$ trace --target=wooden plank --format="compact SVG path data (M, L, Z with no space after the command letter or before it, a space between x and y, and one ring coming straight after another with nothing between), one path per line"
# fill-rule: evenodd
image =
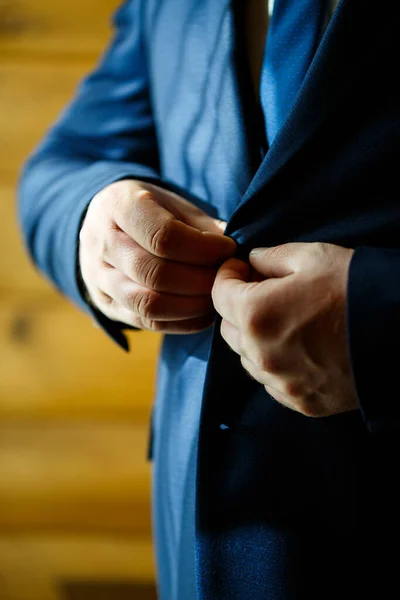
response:
M61 586L63 600L133 600L157 600L157 591L154 583L140 582L105 582L107 581L97 582L68 582Z
M69 0L68 4L62 5L52 0L0 0L0 56L20 55L28 57L45 55L70 56L86 54L97 54L103 47L110 34L110 17L115 8L120 4L122 0L103 0L99 2L95 0Z
M34 417L45 418L56 416L64 418L134 418L147 419L152 402L157 354L161 337L148 331L130 334L132 351L129 355L120 350L102 331L94 327L89 316L81 314L56 292L36 273L26 256L16 222L13 188L0 185L0 194L3 204L3 217L0 223L0 253L4 258L0 264L0 418Z
M129 355L120 350L101 330L94 328L90 317L82 314L51 288L48 282L34 270L24 251L16 221L14 191L12 186L0 186L0 195L2 199L3 217L0 222L0 253L4 258L0 264L0 418L52 417L69 418L131 418L148 419L153 396L156 360L161 337L148 331L130 334L132 351Z
M66 581L122 581L153 582L155 576L151 541L147 538L134 538L127 536L100 536L93 538L81 535L73 536L26 536L4 536L0 537L0 596L2 600L64 600L60 593L61 584Z
M161 336L149 332L132 332L131 337L131 354L125 353L99 329L93 327L90 319L56 295L46 296L25 294L18 295L14 292L8 297L0 297L0 419L31 418L55 418L80 419L84 418L109 419L133 418L147 422L152 405L157 354Z
M93 61L80 61L76 63L64 63L55 65L50 63L36 64L0 63L0 181L10 181L10 175L14 181L16 171L21 167L22 163L42 137L46 129L55 121L59 114L71 97L79 81L93 66Z
M0 222L0 253L4 258L0 263L0 417L43 417L83 418L93 416L97 418L148 418L153 395L156 361L161 336L147 332L130 334L132 353L128 355L121 351L101 330L94 328L89 316L81 314L56 292L50 286L33 268L25 253L16 221L14 191L12 186L0 186L0 195L2 199L3 217Z
M17 220L16 197L15 185L5 184L0 182L0 193L2 218L0 220L0 255L2 258L0 262L0 294L6 290L15 290L21 293L24 291L33 291L53 296L54 294L50 292L48 283L38 273L28 257L23 244L19 225ZM2 159L4 152L0 147L0 162Z
M92 422L71 424L59 422L0 426L0 531L16 531L90 533L118 533L150 536L150 467L146 459L146 451L148 434L146 425L127 423L100 423Z

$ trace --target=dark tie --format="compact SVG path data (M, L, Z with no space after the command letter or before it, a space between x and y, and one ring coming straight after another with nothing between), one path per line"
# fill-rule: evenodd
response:
M324 19L326 15L326 0L275 0L273 12L270 22L262 71L260 89L261 103L265 116L267 138L270 145L289 112L291 108L311 62L320 39Z

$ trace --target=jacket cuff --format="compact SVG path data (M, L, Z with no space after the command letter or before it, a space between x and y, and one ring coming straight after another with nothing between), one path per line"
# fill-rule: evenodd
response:
M368 247L357 247L350 262L347 299L347 334L354 381L360 409L367 426L371 432L393 431L400 428L400 407L399 388L397 376L399 368L400 320L400 249L391 249Z

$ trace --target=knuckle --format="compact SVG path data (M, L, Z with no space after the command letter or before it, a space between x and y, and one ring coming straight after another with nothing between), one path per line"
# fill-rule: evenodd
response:
M148 217L147 214L147 206L150 202L154 202L155 199L151 192L145 189L140 188L135 190L133 195L131 195L131 202L124 204L123 211L123 217L126 222L131 219L133 214L136 222L140 224L142 227L146 227Z
M150 289L156 290L160 289L163 271L163 265L158 259L151 255L147 260L142 260L139 267L138 265L139 277L144 286Z
M156 306L157 296L150 292L141 293L136 296L134 303L137 312L141 318L147 321L151 321L155 318L156 312Z
M260 332L261 321L259 312L250 305L244 315L243 320L243 326L246 333L253 337L257 336Z
M244 316L244 327L247 334L256 339L262 337L263 340L267 339L271 341L275 341L280 339L284 333L285 329L285 323L281 316L278 314L277 310L270 310L267 314L263 313L258 309L255 309L250 306Z
M165 221L158 226L157 226L150 232L150 236L149 243L151 251L156 255L160 257L164 257L167 255L168 249L170 245L171 233L171 223L174 221Z
M86 293L89 298L98 306L102 308L103 307L108 307L112 305L114 301L112 297L108 294L104 292L96 285L92 286L92 285L85 284L86 288Z
M109 194L107 210L105 212L106 217L112 228L119 230L120 229L124 230L125 226L130 222L133 208L132 194L129 188L130 187L122 186L113 190L113 192Z
M137 190L135 194L135 201L138 203L147 203L150 201L154 201L154 196L149 190L141 188L142 189Z
M107 294L103 292L101 294L102 303L109 307L112 306L114 301L112 297Z
M110 220L114 221L117 215L119 216L123 211L124 204L123 200L124 196L121 190L121 187L117 182L102 189L93 199L91 203L91 207L96 213L99 219L106 222Z
M287 325L287 315L283 314L281 308L278 304L273 305L264 318L264 329L267 333L272 339L277 339L282 336L284 332Z
M113 234L109 234L103 236L99 238L98 245L98 254L103 260L107 260L112 254L112 250L115 245L115 240Z
M302 399L302 400L297 403L298 409L300 413L304 416L312 418L315 418L319 416L318 410L316 405L305 398Z
M165 331L167 324L166 322L158 321L154 319L146 319L142 318L141 320L145 329L158 333L161 333Z
M113 199L112 210L111 223L111 227L115 229L125 228L124 227L128 221L129 217L129 208L124 200L120 195L116 195Z
M107 294L101 291L97 291L97 293L93 293L91 296L93 304L97 308L110 319L115 320L116 318L116 313L118 312L118 308L117 304L113 298Z
M123 221L128 213L129 208L127 189L124 181L119 181L111 184L105 187L94 196L89 206L85 221L88 219L93 227L114 228L120 229L116 222Z
M290 381L290 380L285 382L284 387L284 394L292 398L298 399L302 406L304 403L303 391L303 387L301 383L296 381Z
M280 369L280 360L276 357L269 354L263 354L260 354L256 363L258 368L263 371L271 374L275 374L279 373Z
M270 341L274 342L280 340L284 336L286 324L283 318L275 312L272 312L263 319L262 328L263 336L268 338Z
M127 252L127 247L126 242L123 235L121 234L121 230L114 228L107 230L106 234L103 237L101 243L101 248L102 258L106 260L110 258L114 258L119 256L123 256Z

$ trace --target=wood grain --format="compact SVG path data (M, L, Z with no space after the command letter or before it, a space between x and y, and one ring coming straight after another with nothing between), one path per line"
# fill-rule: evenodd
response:
M120 537L100 535L92 538L81 535L74 536L12 535L0 535L0 600L64 600L58 593L59 583L70 580L75 581L79 580L112 581L131 580L147 582L154 580L154 564L151 543L145 538Z
M75 419L82 418L108 419L133 418L147 422L152 405L156 364L156 355L160 337L147 331L131 333L131 354L126 354L100 330L93 327L90 320L57 295L14 294L0 298L0 418L53 418Z
M148 332L130 333L131 353L126 354L100 330L94 327L90 317L81 313L57 292L34 269L25 252L16 220L15 193L12 186L0 184L0 195L2 199L3 217L0 221L0 255L4 258L0 263L0 418L54 417L73 419L93 417L97 419L128 418L148 419L153 397L156 362L161 336Z
M28 59L52 56L62 57L79 57L96 54L101 50L110 33L111 14L122 1L116 0L104 0L100 2L95 0L70 0L64 4L50 0L0 0L0 56L6 57L24 57Z
M63 583L58 587L62 593L62 600L153 600L157 600L157 594L156 589L153 583L128 581L122 582L104 582L98 583L95 581L86 582L80 581L78 582L69 582Z
M126 355L107 336L57 292L33 268L22 245L16 214L15 184L23 162L72 97L79 82L94 66L110 37L110 16L121 0L72 0L62 3L51 0L0 0L0 199L2 211L0 228L0 600L66 600L61 594L63 582L153 581L155 577L150 526L150 465L146 460L149 419L154 390L156 359L161 338L153 333L130 333L132 352Z
M23 162L39 141L48 127L56 120L60 112L73 95L74 91L80 80L94 65L94 61L85 60L56 64L49 62L27 64L16 62L0 62L0 178L0 182L10 182L14 185L17 173L20 169Z
M4 183L0 182L0 201L1 205L0 234L0 283L0 298L4 297L4 292L9 294L13 292L17 294L33 291L52 298L55 294L50 288L48 283L37 271L25 250L17 217L17 202L15 184ZM3 118L0 113L0 120ZM1 152L0 156L5 152Z
M69 424L63 422L27 423L16 426L0 425L0 531L20 531L82 533L107 533L133 534L141 536L150 536L150 467L146 459L148 432L147 426L128 422L112 423L98 423L94 421Z

